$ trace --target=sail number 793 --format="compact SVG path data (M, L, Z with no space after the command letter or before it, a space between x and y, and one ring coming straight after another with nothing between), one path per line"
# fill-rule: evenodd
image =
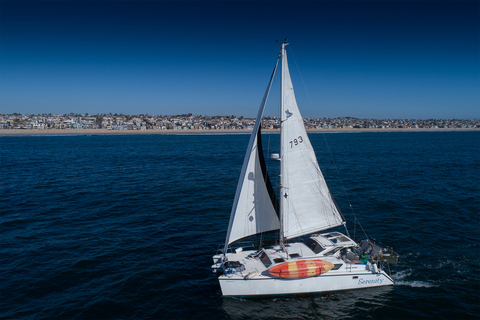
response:
M291 146L292 149L293 147L298 145L303 142L303 139L300 135L298 138L294 139L293 140L289 142Z

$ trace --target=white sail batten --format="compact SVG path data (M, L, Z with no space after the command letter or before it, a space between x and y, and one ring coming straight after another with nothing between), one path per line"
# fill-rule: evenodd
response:
M281 125L282 135L281 148L282 152L281 163L282 192L281 197L282 223L282 232L284 239L289 239L338 226L343 224L343 220L331 196L322 173L320 169L312 146L306 132L302 118L297 105L288 67L285 44L282 44L282 72Z
M274 204L272 192L269 188L269 182L265 167L262 163L263 159L262 149L260 139L260 125L266 103L278 64L278 60L273 72L270 81L259 109L253 130L246 153L232 208L228 230L225 244L225 248L230 244L240 239L260 233L269 231L278 230L280 226L278 215Z

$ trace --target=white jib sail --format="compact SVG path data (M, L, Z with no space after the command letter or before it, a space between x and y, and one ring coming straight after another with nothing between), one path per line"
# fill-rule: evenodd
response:
M269 193L266 181L266 175L262 170L261 155L258 153L263 149L259 145L258 136L260 128L260 124L266 102L278 64L278 60L258 112L254 128L248 146L236 192L234 203L232 209L225 245L225 248L231 243L243 238L260 233L279 229L280 225L278 216Z
M282 134L281 140L282 156L281 161L282 191L281 198L283 233L285 240L341 225L343 220L330 194L304 126L303 119L298 109L290 76L285 49L285 43L282 47Z

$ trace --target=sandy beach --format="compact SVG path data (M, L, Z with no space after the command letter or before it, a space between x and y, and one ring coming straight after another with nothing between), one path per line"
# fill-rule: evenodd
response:
M0 129L0 135L86 135L129 134L220 134L251 133L251 130L157 130L153 129L149 130L118 130L96 129L83 129L79 130L71 129L48 129L44 130L34 129ZM306 132L391 132L417 132L440 131L480 131L480 128L402 128L380 129L371 128L373 129L310 129ZM279 132L279 130L273 130L265 129L261 132Z

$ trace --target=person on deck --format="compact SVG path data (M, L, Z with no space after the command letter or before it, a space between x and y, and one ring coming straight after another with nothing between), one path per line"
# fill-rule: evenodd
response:
M367 253L369 256L372 251L373 249L373 244L371 243L369 243L369 246L365 249L364 253Z

